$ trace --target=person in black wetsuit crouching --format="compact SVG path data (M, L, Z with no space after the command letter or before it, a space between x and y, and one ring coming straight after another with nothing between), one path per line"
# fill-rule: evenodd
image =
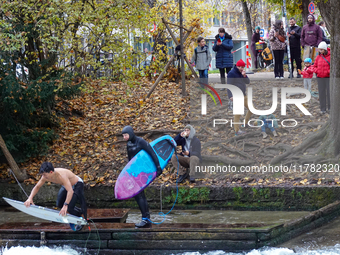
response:
M157 168L157 177L162 174L162 170L160 166L159 161L157 156L152 148L149 143L142 138L135 135L132 126L125 126L122 131L123 138L127 141L127 146L128 160L130 161L139 151L144 150L150 155L154 162ZM146 228L151 227L150 216L148 204L145 195L144 190L136 195L135 199L139 207L142 214L142 221L135 224L136 228Z

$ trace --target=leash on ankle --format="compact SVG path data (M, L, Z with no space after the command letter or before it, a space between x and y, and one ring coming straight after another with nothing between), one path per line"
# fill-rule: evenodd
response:
M179 171L179 161L176 150L176 148L174 145L175 152L174 152L176 156L177 162L177 173L176 177L177 175L176 182L176 198L172 207L165 215L163 212L160 212L158 213L159 215L164 217L162 221L160 222L154 222L150 220L152 219L147 218L143 218L141 219L146 220L152 223L152 224L156 224L157 225L161 224L165 221L166 217L166 215L168 215L173 209L177 201L179 191L178 188L178 179L179 175L178 177Z

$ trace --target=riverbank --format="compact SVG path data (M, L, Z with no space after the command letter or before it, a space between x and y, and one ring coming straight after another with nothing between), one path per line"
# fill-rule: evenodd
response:
M155 225L148 229L135 229L133 223L90 223L90 228L85 228L79 232L72 231L67 224L53 223L19 223L21 222L0 224L0 245L9 247L16 246L44 246L67 245L80 248L86 247L89 254L95 254L98 250L102 254L170 254L187 251L207 251L212 250L235 251L247 251L267 246L274 247L301 234L324 225L338 217L340 212L340 202L338 201L310 213L305 212L299 217L292 216L291 220L281 223L279 219L273 222L269 221L264 223L238 223L230 224L209 222L201 223L166 223Z

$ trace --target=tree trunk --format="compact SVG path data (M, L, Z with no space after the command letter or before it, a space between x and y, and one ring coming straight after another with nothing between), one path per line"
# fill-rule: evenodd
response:
M252 63L252 70L255 66L255 56L254 56L252 51L251 48L252 30L251 17L247 4L247 1L245 0L241 0L243 12L245 16L245 20L247 33L248 41L248 49L251 55Z
M302 19L303 25L306 25L307 23L307 16L309 13L308 6L310 2L310 0L302 0Z
M329 1L327 1L321 0L321 1L317 3L317 7L319 10L323 20L326 24L326 26L329 32L332 34L331 31L334 27L336 27L332 17L332 9L330 8L331 4Z
M340 17L338 13L340 6L340 0L327 0L329 1L322 0L318 5L322 18L326 23L330 33L331 37L331 56L330 79L330 99L331 103L330 124L328 128L328 134L327 138L324 142L325 153L331 156L338 156L340 153L340 102L340 89L339 85L340 69L339 70L340 62L340 47L339 43L340 37Z
M2 150L8 162L18 181L23 182L26 178L27 180L27 175L25 170L21 171L10 153L8 150L6 145L1 135L0 136L0 147Z

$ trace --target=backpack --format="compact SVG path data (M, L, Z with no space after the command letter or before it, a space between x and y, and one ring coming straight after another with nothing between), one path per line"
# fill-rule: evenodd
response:
M197 53L197 48L194 49L195 53L195 58L196 56L195 60L195 64L197 61L197 57L198 51ZM208 54L208 46L206 45L205 44L204 49L206 49L205 54L206 52L206 58ZM200 52L198 53L203 53L204 51Z
M263 58L263 59L268 61L273 59L273 56L271 51L268 47L264 49L261 54L262 54Z

